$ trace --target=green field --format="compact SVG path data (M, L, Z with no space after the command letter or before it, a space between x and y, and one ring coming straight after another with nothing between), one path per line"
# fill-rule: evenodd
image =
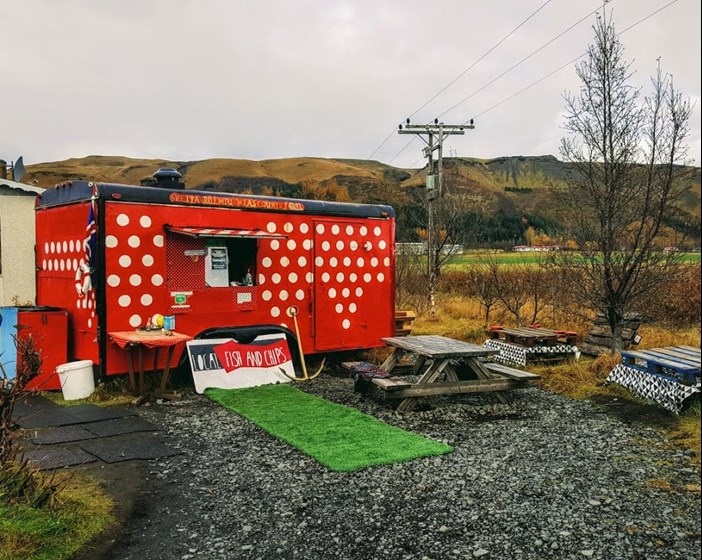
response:
M453 256L447 261L447 265L462 266L477 263L483 263L492 260L502 264L537 264L544 261L550 253L546 252L502 252L498 253L474 252ZM700 263L700 253L681 253L680 255L683 263Z

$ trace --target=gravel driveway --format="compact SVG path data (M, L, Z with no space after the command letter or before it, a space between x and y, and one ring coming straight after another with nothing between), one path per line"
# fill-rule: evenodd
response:
M352 379L326 376L298 387L338 403L350 405L389 423L454 445L455 453L350 473L332 472L233 413L198 395L180 402L141 408L143 416L168 430L184 454L147 465L146 493L140 497L136 514L107 557L120 560L221 559L332 559L343 560L448 559L692 559L700 557L700 494L683 487L700 484L700 470L690 462L690 453L672 449L663 435L653 429L624 423L591 404L551 394L537 388L513 392L511 405L494 404L489 396L451 397L431 401L432 408L398 416L385 404L354 394Z

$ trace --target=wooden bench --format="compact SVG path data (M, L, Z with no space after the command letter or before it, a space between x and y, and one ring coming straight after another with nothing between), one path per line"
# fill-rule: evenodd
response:
M393 377L387 372L378 366L367 362L360 362L342 362L341 367L353 374L355 380L354 391L363 393L367 391L372 383L386 391L391 391L409 387L410 384L397 377Z
M412 311L395 310L395 336L410 336L413 322L416 318L416 314Z
M515 380L522 381L532 381L540 378L539 375L509 367L502 364L487 362L484 363L485 368L494 373L496 373Z
M628 367L654 375L661 375L676 379L685 384L694 384L700 375L700 350L682 346L648 349L644 349L637 351L622 351L622 363Z
M405 381L400 378L394 377L388 377L386 378L372 378L371 381L372 383L380 388L385 391L394 391L402 389L408 388L412 385Z
M571 345L575 344L578 334L572 331L543 329L539 327L517 328L506 328L499 326L494 326L487 331L491 339L499 340L527 347L540 346L554 346L558 344L566 344Z

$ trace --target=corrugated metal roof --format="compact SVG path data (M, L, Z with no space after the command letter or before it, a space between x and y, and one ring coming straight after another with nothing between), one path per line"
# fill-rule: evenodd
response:
M7 187L11 189L22 191L28 193L35 194L39 194L44 192L43 188L38 187L27 184L17 182L6 179L0 179L0 187Z

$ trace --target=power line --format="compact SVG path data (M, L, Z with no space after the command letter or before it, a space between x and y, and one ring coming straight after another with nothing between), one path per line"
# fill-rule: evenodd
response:
M505 98L479 113L470 118L475 119L489 112L545 80L569 66L588 54L587 51L580 55L513 94ZM619 36L634 28L679 1L677 0L671 0L671 1L629 26L617 34ZM396 159L407 149L414 139L413 137L388 163L392 163ZM583 21L581 20L541 47L540 50ZM481 88L483 89L501 77L509 71L509 70ZM409 167L413 167L424 158L420 157ZM595 10L583 18L584 20L598 10ZM513 69L527 59L524 59L511 68ZM538 52L537 50L526 58L529 58ZM463 124L467 124L471 119L467 119ZM476 90L470 97L478 93ZM468 99L466 97L461 103ZM456 107L454 105L449 111ZM392 136L393 132L388 138Z
M533 12L515 28L506 35L492 47L482 55L472 64L464 70L455 78L441 89L433 96L416 110L408 116L413 116L435 99L461 78L499 46L553 0L546 0L538 9ZM381 143L370 155L367 159L371 159L395 133L394 128Z
M404 151L416 138L417 137L412 137L405 145L393 158L389 160L388 164L392 163L395 159L401 155ZM394 134L396 130L393 130L392 134Z
M506 35L497 43L476 60L476 61L440 90L432 97L410 115L409 114L409 119L417 113L440 95L455 83L499 46L553 0L548 0L531 14L516 27Z
M597 8L566 29L523 59L489 82L438 116L440 117L459 106L472 97L497 81L552 43L568 32L598 11ZM547 4L544 4L540 7L514 30L499 42L498 45L505 39L520 27L534 15L543 8ZM381 148L394 133L393 130L388 136L374 152L369 157L369 159ZM389 164L393 161L409 146L410 142L403 147L390 161ZM491 52L496 47L494 47L487 52ZM476 61L469 69L476 65ZM433 100L438 94L431 99ZM421 109L420 107L415 113ZM422 107L426 106L427 102ZM485 57L487 53L480 60ZM468 71L467 69L464 73Z
M531 88L576 62L588 54L588 50L582 54L537 80L515 93L511 95L472 117L472 119L476 119ZM672 0L667 4L656 10L618 33L617 36L620 36L630 30L677 2L679 0ZM470 118L464 122L469 122Z
M621 31L618 35L620 35L637 26L644 21L657 14L678 1L679 0L672 0L672 1L651 13L640 20Z
M543 77L533 82L521 90L504 99L478 114L473 117L474 119L485 114L522 93L541 82L564 69L572 64L587 54L588 53L583 53L574 59L568 62L562 66Z
M585 16L550 40L501 74L451 107L439 115L437 117L441 117L456 108L500 79L532 57L549 45L597 12L599 8L589 13Z

